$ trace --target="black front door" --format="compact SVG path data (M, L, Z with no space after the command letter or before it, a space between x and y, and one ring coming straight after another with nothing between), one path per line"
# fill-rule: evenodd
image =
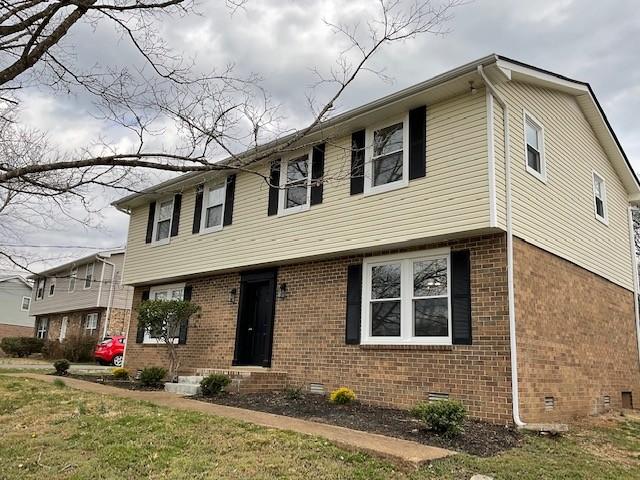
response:
M236 346L233 365L245 365L270 366L275 299L276 281L276 270L269 270L242 274L241 281L236 340Z

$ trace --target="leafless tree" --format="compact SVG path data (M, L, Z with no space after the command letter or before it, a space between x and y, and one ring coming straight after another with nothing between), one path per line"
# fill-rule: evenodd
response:
M362 72L371 72L384 78L384 69L374 67L374 56L386 45L405 41L423 34L444 34L452 12L464 0L378 0L376 14L371 18L354 24L325 20L327 26L345 46L329 71L315 65L317 81L307 96L311 112L309 121L300 130L290 131L281 128L282 115L256 74L239 75L228 65L202 73L198 66L173 50L158 32L157 23L179 16L198 14L198 5L191 0L0 0L0 213L2 238L18 243L25 228L45 227L56 220L52 208L85 225L91 224L91 215L79 216L69 206L80 204L89 213L92 207L87 194L91 188L114 188L135 191L141 176L150 169L172 172L214 171L232 168L265 177L256 164L274 155L301 147L310 133L331 116L339 99ZM58 95L81 91L93 99L94 115L129 132L134 146L125 152L103 138L72 152L52 147L45 132L40 132L20 123L18 114L26 88L47 88ZM67 41L70 32L81 23L115 28L139 55L138 63L113 66L96 65L87 71L75 63L73 43ZM176 144L160 147L157 138L165 132L168 124L176 133ZM0 245L0 255L21 266L24 260ZM244 8L246 0L225 0L231 12ZM230 161L220 164L219 160L225 157Z

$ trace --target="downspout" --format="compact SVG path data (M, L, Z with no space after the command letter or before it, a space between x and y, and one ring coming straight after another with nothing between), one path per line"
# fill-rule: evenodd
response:
M112 306L115 278L116 269L115 265L111 262L105 260L104 258L98 257L100 261L107 265L111 267L112 271L107 308L106 312L104 325L102 338L106 337L107 331L108 326L110 322L110 317ZM104 268L103 266L101 277L101 287L102 285L102 279L104 275Z
M504 145L505 179L506 220L507 234L507 261L508 297L511 370L512 410L513 420L516 426L520 428L526 427L526 423L522 421L520 416L518 375L517 364L516 320L515 311L514 275L513 266L513 243L512 220L511 181L511 167L509 133L509 113L508 106L485 74L483 67L479 65L477 70L491 94L503 109L503 129Z
M633 285L634 299L634 307L636 328L636 332L638 348L639 361L640 363L640 306L638 302L639 281L638 272L638 263L635 248L635 243L633 221L633 210L639 210L629 205L628 210L628 215L630 239L630 250L632 262Z

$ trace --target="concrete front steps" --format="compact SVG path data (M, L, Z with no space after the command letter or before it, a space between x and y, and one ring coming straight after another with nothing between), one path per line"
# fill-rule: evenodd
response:
M229 392L242 393L256 393L280 390L284 389L287 384L287 374L284 372L273 371L267 368L253 367L239 367L230 369L211 369L209 368L197 369L196 375L178 376L178 383L165 383L165 391L185 396L196 395L200 393L200 383L204 377L213 374L222 374L226 375L231 379L231 383L225 390Z

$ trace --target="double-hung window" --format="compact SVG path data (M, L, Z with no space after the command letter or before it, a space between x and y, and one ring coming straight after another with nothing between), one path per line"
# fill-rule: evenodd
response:
M311 182L310 176L311 172L311 153L300 155L283 161L281 171L279 199L279 212L282 214L287 214L307 210L310 204Z
M169 199L157 202L153 236L154 242L165 243L169 241L174 203L174 198Z
M56 284L55 278L51 278L50 280L49 293L49 297L54 296Z
M540 180L546 182L546 170L544 154L544 130L541 124L529 114L525 113L524 119L526 168L528 172Z
M36 299L43 299L44 297L45 279L40 277L37 281L36 292Z
M69 291L72 292L75 290L76 281L77 277L78 271L77 267L73 267L70 272L69 281Z
M205 191L203 208L200 233L206 233L220 230L223 226L224 209L226 189L226 180L221 183L207 186Z
M84 285L83 289L87 289L91 288L91 285L93 280L95 265L96 264L92 262L92 263L86 265L85 278Z
M451 344L450 259L448 248L422 252L365 259L364 263L362 337L363 344Z
M608 220L607 219L606 192L605 180L599 175L595 172L593 172L593 189L594 203L595 217L603 223L607 224Z
M21 311L28 311L30 307L31 299L31 298L27 296L23 296L22 298L21 305Z
M46 339L47 337L48 325L48 318L42 318L38 320L36 332L36 337L40 339Z
M376 193L390 190L404 186L408 184L408 146L409 142L408 135L408 116L377 127L367 129L365 137L365 143L368 147L365 151L365 193Z
M172 284L170 285L166 285L154 287L150 289L149 299L154 300L184 300L184 292L185 284ZM155 331L145 330L143 343L155 344L162 343L162 332ZM178 331L173 338L174 343L178 343Z
M87 335L91 335L95 334L98 326L98 313L91 313L86 315L85 326L86 333Z

